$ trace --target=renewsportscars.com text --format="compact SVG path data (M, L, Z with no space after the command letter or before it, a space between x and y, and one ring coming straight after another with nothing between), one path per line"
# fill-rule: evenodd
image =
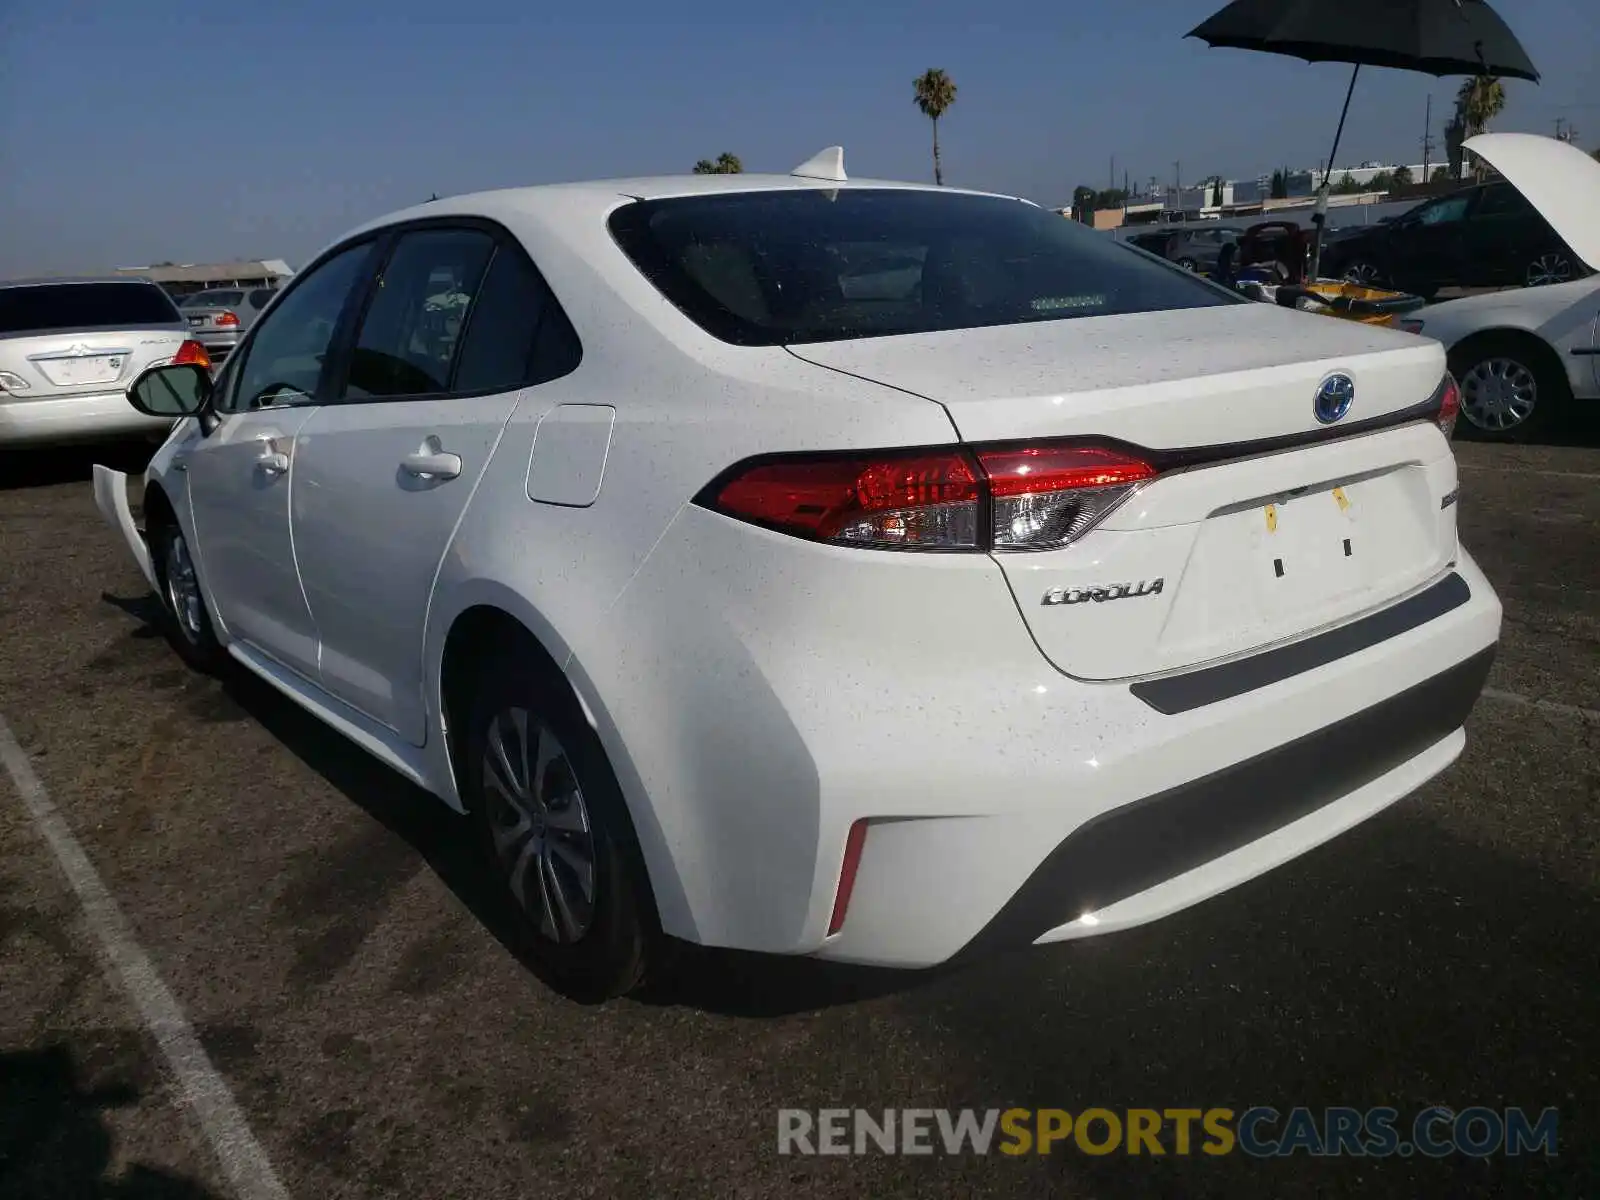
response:
M1535 1114L1521 1108L1431 1106L1407 1118L1391 1107L1254 1108L1067 1109L781 1109L776 1122L780 1155L955 1155L1079 1153L1089 1155L1246 1155L1254 1157L1411 1157L1556 1155L1558 1110L1548 1107Z

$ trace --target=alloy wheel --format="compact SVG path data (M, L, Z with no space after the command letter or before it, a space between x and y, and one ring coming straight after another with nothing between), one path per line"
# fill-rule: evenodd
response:
M1542 286L1566 282L1573 278L1573 268L1571 262L1562 254L1555 252L1547 252L1534 260L1527 268L1526 279L1527 286Z
M1379 282L1380 273L1375 265L1369 262L1359 261L1350 265L1345 272L1345 280L1364 286L1372 286Z
M192 644L199 645L202 635L203 603L193 562L182 534L174 531L167 540L163 566L166 601L185 639Z
M1507 357L1492 357L1481 360L1468 369L1459 381L1462 413L1473 425L1490 432L1503 432L1525 423L1531 418L1538 400L1538 384L1534 372L1521 362Z
M543 937L559 944L575 943L585 936L594 920L596 889L596 854L589 813L570 755L552 730L527 709L512 707L500 711L490 724L482 763L483 799L496 855L514 899Z

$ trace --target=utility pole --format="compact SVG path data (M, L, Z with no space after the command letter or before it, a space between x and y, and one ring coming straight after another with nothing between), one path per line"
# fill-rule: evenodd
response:
M1423 168L1423 177L1419 182L1425 184L1429 182L1430 167L1433 142L1431 135L1431 92L1427 98L1424 133L1422 138Z

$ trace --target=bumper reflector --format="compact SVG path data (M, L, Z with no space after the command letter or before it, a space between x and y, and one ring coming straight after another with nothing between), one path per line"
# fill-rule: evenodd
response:
M828 929L828 936L836 934L841 929L845 919L866 837L867 823L864 818L853 823L848 833L835 901Z

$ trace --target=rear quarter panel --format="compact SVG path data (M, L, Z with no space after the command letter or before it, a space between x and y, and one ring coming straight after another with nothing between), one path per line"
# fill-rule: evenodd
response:
M623 260L603 229L560 233L512 214L505 221L522 239L572 320L583 346L583 361L572 375L524 391L440 567L427 623L423 667L429 685L430 735L443 735L439 686L448 631L465 610L483 604L506 611L539 639L587 703L629 803L665 922L681 931L689 920L664 828L676 822L658 817L629 758L629 745L648 740L613 714L612 695L585 682L600 678L627 689L629 663L682 652L661 627L617 622L614 606L677 515L700 489L732 464L753 455L781 451L951 443L957 436L941 405L801 361L780 348L735 348L700 333ZM615 421L598 494L587 507L536 502L527 494L539 420L561 403L614 407ZM451 778L442 736L431 736L434 778ZM608 253L621 261L621 270L595 267Z

